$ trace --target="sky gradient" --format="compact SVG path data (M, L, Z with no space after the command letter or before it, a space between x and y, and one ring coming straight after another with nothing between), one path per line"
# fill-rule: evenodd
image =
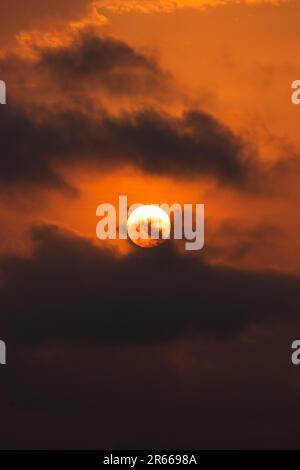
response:
M299 174L300 164L299 108L291 104L291 83L300 77L298 51L300 4L297 0L156 0L76 0L14 1L2 0L0 24L0 78L7 84L7 105L0 105L0 221L0 338L7 343L8 364L0 369L1 449L284 449L299 448L299 370L291 362L291 343L300 336ZM185 252L180 242L171 241L156 249L144 250L124 240L102 241L96 239L96 207L103 202L115 204L122 193L128 196L129 204L205 203L205 249L192 253Z

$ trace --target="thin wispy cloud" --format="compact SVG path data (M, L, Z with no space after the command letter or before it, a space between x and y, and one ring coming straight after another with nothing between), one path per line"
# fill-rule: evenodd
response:
M250 4L267 4L278 5L289 2L289 0L98 0L94 3L100 7L106 8L115 12L126 12L135 11L147 13L170 12L179 9L189 8L200 9L204 9L210 7L214 7L227 5Z

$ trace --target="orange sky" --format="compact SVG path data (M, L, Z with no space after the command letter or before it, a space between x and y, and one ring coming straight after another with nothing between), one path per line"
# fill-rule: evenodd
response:
M162 69L172 76L172 90L166 99L149 97L116 99L93 90L86 93L96 102L100 101L114 114L138 108L147 103L177 115L187 108L200 108L213 114L232 129L256 144L260 160L274 161L291 153L297 154L300 148L300 139L298 130L299 110L290 103L290 84L298 75L297 41L299 24L300 4L294 1L278 2L271 1L239 2L199 1L155 2L113 1L107 0L88 7L82 2L75 13L67 9L55 15L57 26L49 30L48 24L54 20L50 11L40 19L38 8L36 17L28 24L25 10L20 9L18 16L21 27L6 37L5 54L12 46L18 55L28 57L37 45L54 47L67 44L73 32L88 24L99 31L122 40L146 54L155 57ZM233 246L246 238L248 232L265 223L281 233L270 247L264 245L257 256L253 253L240 259L218 261L246 267L271 267L300 271L300 255L296 254L300 227L297 221L297 208L300 195L296 178L291 174L284 177L277 188L268 194L245 193L201 179L192 181L165 176L159 177L144 174L140 168L128 167L99 172L76 165L72 170L68 167L60 171L81 191L76 197L53 190L38 190L39 197L20 191L22 217L18 208L20 201L10 203L3 212L3 220L10 224L10 237L2 236L2 251L24 246L23 230L29 223L40 219L61 224L93 239L96 224L95 209L99 203L115 201L119 194L128 194L132 202L197 202L206 204L207 229L206 246L227 243ZM11 80L8 84L9 93L20 103L54 101L65 99L50 82L42 82L38 77L37 82L24 89ZM212 234L228 220L240 228L228 237Z

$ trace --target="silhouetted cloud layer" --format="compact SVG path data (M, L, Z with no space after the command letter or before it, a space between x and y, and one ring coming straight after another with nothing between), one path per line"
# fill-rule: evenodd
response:
M268 166L261 162L255 144L246 141L213 116L199 109L188 109L178 117L159 109L157 104L133 106L126 112L113 113L102 106L93 102L94 93L108 92L111 96L132 98L133 102L137 96L157 97L168 88L169 78L154 60L135 50L125 43L112 38L100 36L87 27L72 34L70 42L56 47L36 46L34 59L8 55L0 61L0 66L7 77L25 80L24 90L32 94L32 102L13 99L8 99L9 105L0 108L0 135L3 157L0 163L0 183L45 185L70 189L68 182L63 179L59 170L63 167L95 165L101 170L129 164L151 174L161 174L178 178L208 178L243 190L258 191L269 191L283 179L299 170L297 160L292 155ZM47 83L49 87L49 102L42 103L34 97L47 92Z
M5 284L1 291L0 306L2 312L1 331L9 341L18 341L32 344L58 340L71 341L95 340L107 343L158 342L188 335L206 335L225 338L237 334L249 325L280 317L299 317L299 304L298 295L300 282L298 278L272 272L249 272L210 266L200 262L198 256L183 256L172 249L172 244L168 243L160 249L147 251L137 248L132 254L121 258L109 251L93 245L87 240L60 230L54 226L40 226L33 231L33 238L37 242L32 258L2 257L0 265L5 275Z
M113 38L98 36L86 30L76 34L72 43L65 46L41 49L37 67L49 72L50 76L54 78L61 87L68 91L72 89L85 89L89 87L90 92L104 88L114 94L141 95L158 93L162 91L167 92L168 76L161 69L154 59L138 52L124 42Z
M112 168L130 163L149 173L181 177L211 177L229 184L243 187L252 171L252 163L243 156L243 142L227 128L210 115L197 111L189 112L178 118L151 110L113 117L104 111L91 115L72 110L47 112L35 118L27 112L17 108L7 106L0 109L1 122L0 137L4 157L0 163L0 179L2 183L15 182L68 186L60 178L58 169L60 165L86 165L95 164L102 168Z

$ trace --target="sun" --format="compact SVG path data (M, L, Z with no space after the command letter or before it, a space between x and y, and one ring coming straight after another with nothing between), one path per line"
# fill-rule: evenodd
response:
M133 211L128 218L127 223L127 230L129 238L137 245L144 248L151 248L160 245L170 238L171 226L170 218L166 212L158 206L154 205L143 205Z

